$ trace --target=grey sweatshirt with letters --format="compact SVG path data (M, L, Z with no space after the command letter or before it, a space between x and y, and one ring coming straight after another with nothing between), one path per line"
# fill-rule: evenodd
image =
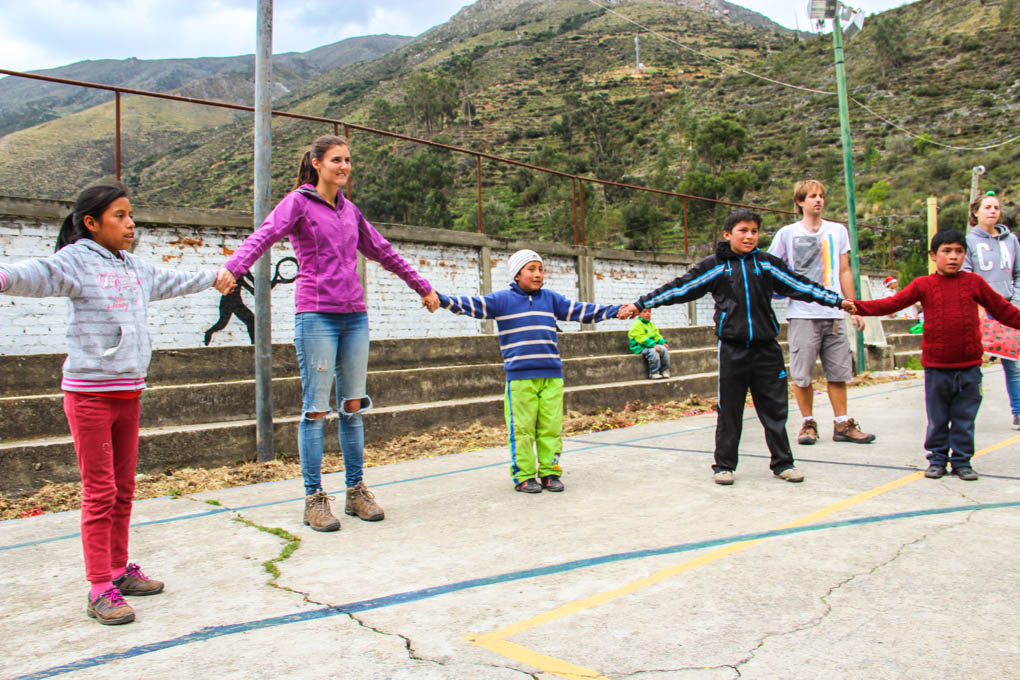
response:
M995 234L990 234L979 226L973 226L966 235L967 249L963 269L979 275L997 292L1016 306L1020 307L1020 243L1004 224L996 224Z
M185 272L156 267L125 251L120 251L119 256L86 237L50 256L9 264L0 264L0 293L27 297L68 297L70 304L70 319L66 336L68 355L63 366L62 390L76 392L134 391L143 389L152 351L147 323L148 303L205 290L214 283L215 271Z

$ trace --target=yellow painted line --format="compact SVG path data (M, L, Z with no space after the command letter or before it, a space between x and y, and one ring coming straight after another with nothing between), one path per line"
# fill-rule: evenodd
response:
M624 585L583 599L568 603L549 611L485 634L469 634L464 638L476 645L557 676L570 680L610 680L598 672L537 652L529 648L507 641L506 638L625 596L733 554L739 553L767 539L762 538L730 544ZM918 471L836 503L774 529L779 530L807 525L840 511L899 488L923 478L923 472ZM1020 441L1020 434L974 453L975 458L995 451Z

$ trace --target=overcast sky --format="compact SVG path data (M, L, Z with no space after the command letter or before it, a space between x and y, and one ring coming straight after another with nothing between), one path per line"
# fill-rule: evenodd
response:
M0 68L22 71L45 69L89 59L120 59L134 57L145 59L238 55L254 53L256 0L0 0ZM274 0L273 52L305 51L350 37L386 33L414 36L448 20L470 0L388 0L349 2L334 0ZM808 30L807 0L742 0L736 3L762 13L786 27ZM905 0L854 0L848 4L871 13L906 4Z

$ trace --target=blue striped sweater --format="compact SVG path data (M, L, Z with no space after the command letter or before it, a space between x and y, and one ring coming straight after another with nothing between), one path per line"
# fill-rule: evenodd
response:
M617 317L619 306L572 301L553 291L541 289L527 294L515 283L511 283L509 288L483 296L447 296L439 293L440 306L453 312L481 319L494 319L497 324L499 344L508 380L562 377L562 365L558 345L556 320L594 323Z

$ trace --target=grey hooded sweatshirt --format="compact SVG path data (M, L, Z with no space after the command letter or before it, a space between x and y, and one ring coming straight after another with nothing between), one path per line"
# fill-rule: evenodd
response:
M966 236L967 248L963 270L975 273L983 277L992 288L1015 306L1020 307L1020 243L1004 224L996 224L994 236L978 226L972 227Z
M69 297L71 313L66 337L68 354L63 366L62 390L76 392L134 391L143 389L151 355L151 343L147 325L148 302L202 291L212 285L216 275L214 271L184 272L155 267L125 251L120 251L119 257L90 239L84 238L48 257L0 265L0 292L27 297Z

